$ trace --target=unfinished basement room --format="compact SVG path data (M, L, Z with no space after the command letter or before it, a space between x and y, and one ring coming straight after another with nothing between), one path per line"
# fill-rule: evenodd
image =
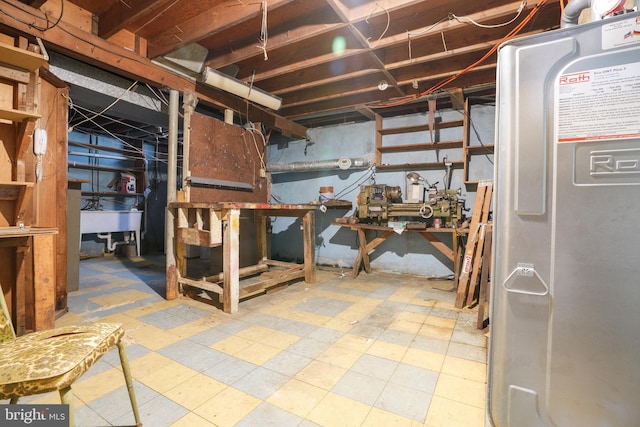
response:
M150 427L627 427L640 425L640 286L640 204L640 0L0 0L0 426L59 427L145 426Z

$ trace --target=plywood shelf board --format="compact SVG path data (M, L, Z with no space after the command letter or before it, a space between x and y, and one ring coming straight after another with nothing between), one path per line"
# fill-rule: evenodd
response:
M47 62L43 55L2 43L0 43L0 62L6 64L19 68L33 71L37 69L41 66L47 63Z
M39 114L27 112L25 111L6 108L0 108L0 119L10 120L14 122L21 122L25 120L35 120L41 117Z

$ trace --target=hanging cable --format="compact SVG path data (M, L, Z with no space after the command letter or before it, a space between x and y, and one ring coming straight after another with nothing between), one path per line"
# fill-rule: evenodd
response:
M267 47L268 38L267 19L267 0L262 0L262 23L260 36L260 40L261 44L258 46L263 52L265 61L268 60Z
M117 98L110 104L101 111L93 116L73 125L77 126L82 124L88 121L91 121L97 117L102 115L103 113L107 111L123 98L128 92L138 84L138 81L136 80ZM69 129L72 131L73 129L74 128Z
M467 22L481 28L487 28L487 29L503 27L509 25L517 20L520 16L527 4L527 0L522 0L522 1L518 9L515 17L508 21L503 23L492 25L481 24L474 20L468 17L460 17L452 13L450 17L460 22Z
M60 0L60 13L58 17L55 22L51 25L48 24L50 23L49 16L44 12L44 18L32 13L29 11L21 8L23 12L27 13L34 17L41 19L45 19L47 23L46 27L41 27L30 22L25 21L13 16L0 8L0 12L9 17L29 27L39 31L45 32L58 26L61 21L64 14L64 0ZM2 0L3 2L12 6L16 6L15 5L5 0Z
M374 9L371 11L369 15L365 20L366 23L369 24L369 20L377 9L378 7L380 8L386 13L387 19L386 27L376 41L376 45L384 36L388 30L390 25L390 21L391 21L389 12L385 7L381 5L379 1L377 1L376 0ZM370 41L371 37L367 38L367 44L368 44L370 48L374 48L375 46L371 45Z
M371 104L367 106L373 109L386 108L405 104L413 101L417 99L431 94L441 89L461 76L482 63L497 51L501 44L512 38L516 35L532 20L542 7L546 4L547 0L539 0L526 17L492 47L488 52L479 59L462 70L451 76L442 80L423 92L389 102L376 104Z

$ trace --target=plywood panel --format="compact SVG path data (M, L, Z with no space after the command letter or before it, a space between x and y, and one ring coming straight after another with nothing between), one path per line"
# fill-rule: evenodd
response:
M196 113L192 116L191 127L190 167L191 176L247 184L253 187L253 191L243 191L225 188L213 188L191 187L191 202L221 202L225 201L242 202L268 202L269 196L268 184L266 179L260 177L261 161L257 151L265 152L260 137L256 135L257 141L257 150L250 132L238 126L228 124L216 119Z

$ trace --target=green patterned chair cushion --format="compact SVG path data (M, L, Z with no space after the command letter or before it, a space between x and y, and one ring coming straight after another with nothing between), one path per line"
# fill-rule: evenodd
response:
M30 333L10 341L0 343L0 400L58 390L68 386L87 370L125 334L121 324L97 323L95 324L71 326Z

